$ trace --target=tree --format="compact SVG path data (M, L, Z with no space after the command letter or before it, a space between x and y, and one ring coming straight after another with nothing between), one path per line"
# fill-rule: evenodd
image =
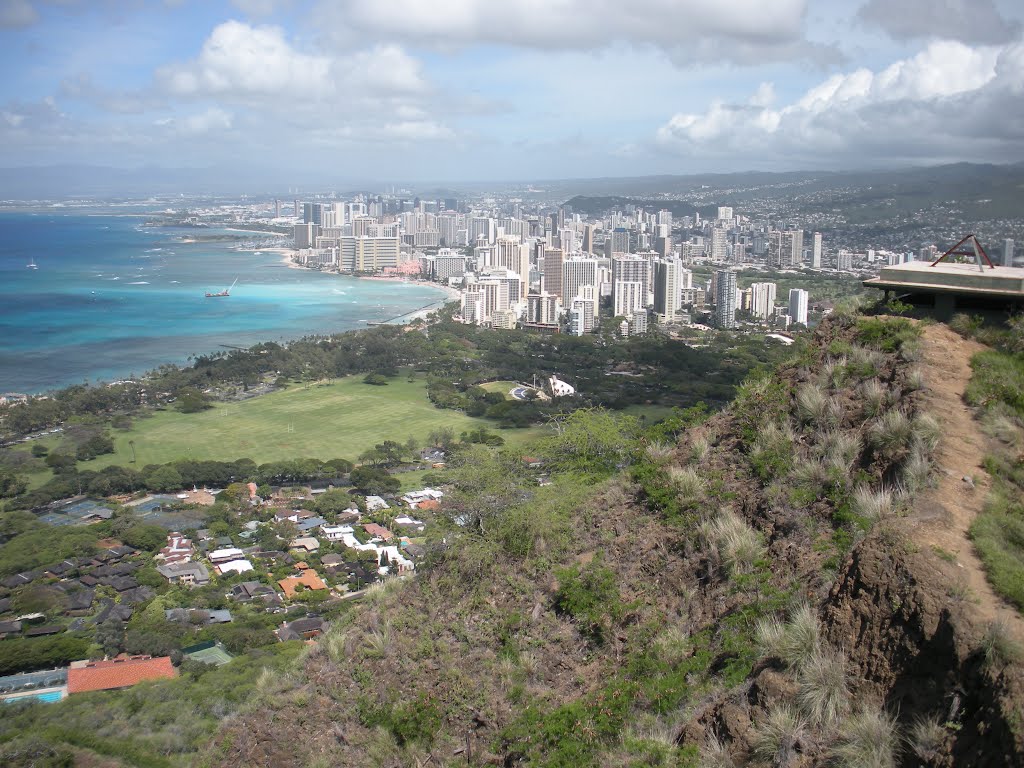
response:
M381 373L370 373L363 378L363 382L370 385L379 386L387 385L388 383L387 377Z
M629 464L637 447L640 431L639 423L634 417L613 413L604 409L596 408L575 411L565 418L556 418L553 422L556 434L546 440L542 451L549 464L562 470L601 475L613 473L618 467Z
M351 472L350 478L354 486L362 492L371 495L380 495L397 492L401 486L400 482L382 469L370 467L358 467Z
M147 487L151 490L161 492L167 492L181 489L183 486L183 478L176 468L170 465L163 465L150 472L145 473L144 480Z
M213 408L209 396L195 388L187 388L180 391L177 397L176 408L182 413L194 413Z

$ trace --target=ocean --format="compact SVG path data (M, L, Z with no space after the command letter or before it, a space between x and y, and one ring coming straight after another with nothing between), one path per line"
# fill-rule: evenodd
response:
M443 290L424 285L368 280L286 267L280 253L238 249L238 242L184 241L230 233L206 228L147 227L143 216L20 213L0 213L0 392L38 393L79 383L114 380L144 373L166 363L187 364L190 357L268 341L281 341L366 327L367 321L384 321L446 298ZM227 289L237 277L237 283L227 298L206 298L203 294ZM266 236L233 232L249 241Z

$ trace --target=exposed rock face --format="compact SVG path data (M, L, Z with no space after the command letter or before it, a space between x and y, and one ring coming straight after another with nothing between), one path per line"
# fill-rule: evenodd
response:
M1024 758L1024 720L1016 704L1024 691L1024 677L1019 669L1003 669L997 664L987 665L980 644L985 628L973 625L966 607L945 594L946 579L932 558L886 544L874 537L865 540L853 551L825 606L823 625L829 642L844 649L865 693L883 700L890 712L900 712L901 720L912 722L913 717L934 716L951 725L950 752L931 765L1021 765ZM921 765L921 761L908 759L907 765Z

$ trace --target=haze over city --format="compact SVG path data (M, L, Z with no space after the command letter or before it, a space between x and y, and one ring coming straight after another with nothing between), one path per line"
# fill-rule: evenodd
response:
M752 170L880 168L962 161L1008 163L1024 158L1024 8L1010 0L868 0L859 3L795 0L712 3L702 0L573 1L394 0L371 3L276 0L101 2L0 0L0 59L7 74L0 86L0 167L67 165L194 168L197 181L235 171L281 184L353 180L395 181L532 179Z

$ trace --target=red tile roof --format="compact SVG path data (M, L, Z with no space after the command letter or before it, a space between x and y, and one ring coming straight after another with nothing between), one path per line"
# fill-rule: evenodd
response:
M68 672L68 693L73 694L82 692L130 687L142 681L175 677L178 673L172 665L170 657L160 657L137 656L133 657L121 657L109 660L90 662L74 662Z
M387 541L393 538L393 534L386 528L374 523L368 523L363 525L364 530L372 537L378 537Z

